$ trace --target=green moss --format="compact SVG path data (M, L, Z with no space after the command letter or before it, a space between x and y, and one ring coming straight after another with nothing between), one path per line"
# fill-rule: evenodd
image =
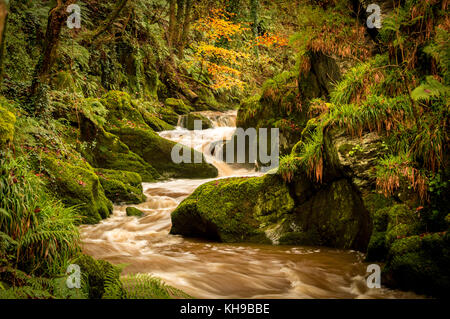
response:
M93 147L89 150L83 153L90 163L96 167L121 171L128 171L138 173L144 182L151 182L160 177L160 174L148 163L138 155L133 152L116 136L107 132L102 128L98 128L93 135L92 143Z
M392 255L401 255L417 251L421 248L421 244L422 245L420 236L415 235L417 236L412 236L400 239L394 242L391 247L389 253Z
M145 201L146 198L143 193L142 183L142 179L140 175L133 172L102 169L95 169L96 172L105 191L105 195L112 201L118 203L137 204Z
M126 210L127 217L128 216L142 217L144 214L143 212L136 208L132 207L127 207Z
M372 215L373 225L373 230L376 232L382 232L386 231L388 227L389 211L384 209L383 209L375 211Z
M371 237L367 250L366 260L370 262L373 261L383 261L386 257L388 252L388 248L386 242L386 233L384 232L374 232Z
M106 95L102 97L101 102L109 111L108 116L108 120L109 122L117 125L124 121L130 121L137 124L144 124L144 121L140 112L136 104L132 100L129 94L125 92L117 91L109 91Z
M150 128L156 131L172 130L173 126L164 120L164 115L156 113L157 109L155 101L132 100L129 94L121 91L110 91L101 99L101 103L105 105L109 112L108 119L109 123L115 126L127 126L145 128ZM171 121L173 125L176 125L176 121L179 119L177 114L175 123ZM147 105L155 105L149 110Z
M170 141L162 138L153 131L144 129L124 127L110 130L115 134L134 152L150 164L162 175L166 177L181 178L212 178L217 176L218 172L216 168L205 161L202 154L203 163L184 163L176 164L172 159L171 153L176 143ZM197 151L191 150L192 154L191 158L194 159L194 153Z
M186 115L181 118L181 126L189 130L194 130L195 128L195 121L201 121L202 123L202 129L208 129L213 127L213 123L206 117L200 114L196 113L191 113L187 115Z
M391 244L398 239L406 237L411 236L417 233L417 226L414 224L399 224L390 228L386 234L386 242L389 246Z
M183 100L179 99L169 98L165 100L165 105L169 107L174 110L177 114L187 114L193 111L194 109L191 107L185 104Z
M163 107L161 107L157 109L158 114L160 115L161 119L171 125L176 126L178 125L179 115L171 108L167 106Z
M399 204L388 208L389 222L388 229L392 227L401 223L408 224L412 224L417 222L417 213L406 205Z
M184 200L172 214L172 226L171 233L194 237L202 237L225 242L239 242L243 241L254 242L270 242L264 234L267 221L280 218L291 211L295 204L289 194L289 190L279 178L273 175L267 175L259 178L233 178L214 181L200 186L191 196Z
M395 242L392 246L389 252L389 257L383 270L383 280L389 286L405 290L412 290L418 293L441 297L448 296L448 290L450 287L450 257L450 233L436 233L423 236L413 236L401 239Z
M389 207L393 205L394 203L392 198L385 197L383 194L375 193L373 192L363 197L364 204L371 214L373 216L375 212L381 209Z
M145 110L141 110L141 112L144 122L152 129L157 132L162 131L173 130L174 126L167 123L166 122L155 115Z
M12 141L14 137L14 125L16 121L15 115L4 108L0 106L0 147Z
M102 186L92 167L88 164L81 161L74 163L69 162L63 159L50 154L43 155L41 164L49 177L48 182L49 189L68 206L75 206L83 217L82 222L90 224L97 223L102 219L108 217L112 211L112 204L106 197Z

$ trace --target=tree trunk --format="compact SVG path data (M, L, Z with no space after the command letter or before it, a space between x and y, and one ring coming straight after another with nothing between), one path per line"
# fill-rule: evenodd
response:
M169 48L172 48L173 46L174 38L175 34L176 14L176 0L170 0L169 17L169 23L168 38L168 42Z
M184 14L185 0L177 0L177 12L175 28L173 43L176 48L178 48L181 40L182 33L182 29L184 18L183 20Z
M117 18L122 10L127 4L129 0L120 0L119 2L107 19L97 28L93 35L91 39L91 42L95 41L98 37L99 36L108 29Z
M4 70L4 52L6 44L7 20L8 22L8 6L5 0L0 0L0 87L2 82Z
M67 8L69 5L74 4L77 0L58 0L56 5L49 13L46 32L44 42L44 47L39 61L36 67L35 74L31 88L31 96L35 95L39 88L40 84L47 84L48 82L51 69L56 59L56 52L59 44L61 29L66 22L68 17Z
M184 48L186 47L190 30L191 23L191 19L192 1L190 0L186 0L185 6L184 19L181 38L178 48L178 55L181 60L184 56Z

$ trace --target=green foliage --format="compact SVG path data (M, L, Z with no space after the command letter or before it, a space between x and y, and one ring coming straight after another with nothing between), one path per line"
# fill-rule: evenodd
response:
M10 112L6 109L1 106L2 103L3 105L3 100L0 100L0 148L6 144L7 143L12 141L14 137L14 125L16 121L16 118L13 113Z
M166 284L161 280L150 275L146 274L138 274L134 275L129 275L121 277L121 281L123 285L125 292L125 299L178 299L182 298L187 299L193 298L192 297L180 290L170 286Z
M301 165L305 168L307 172L309 177L319 182L322 182L324 163L324 136L323 129L319 128L312 132L311 136L306 137L305 141L299 147L295 148L298 153L298 158Z
M411 96L415 101L429 101L435 98L443 97L444 98L448 97L450 91L450 87L447 86L438 81L431 76L427 76L425 82L412 91Z
M79 249L78 245L79 235L75 224L78 219L74 209L65 207L45 193L42 182L30 171L25 158L13 158L11 154L3 152L0 162L0 232L2 239L2 246L7 249L0 252L0 256L5 256L15 266L40 275L56 275L67 265L68 261Z
M140 217L144 216L144 213L140 210L136 208L132 207L128 207L127 206L126 211L127 216L131 216Z
M278 174L280 174L286 182L291 182L300 165L300 162L298 157L293 153L289 154L282 157L281 157L279 166L278 170Z

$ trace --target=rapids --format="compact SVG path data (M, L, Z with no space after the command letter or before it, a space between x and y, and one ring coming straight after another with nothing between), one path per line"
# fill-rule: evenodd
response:
M84 252L98 259L103 259L116 264L128 264L123 273L149 273L197 298L419 298L415 294L382 288L378 289L368 289L366 283L366 269L368 264L363 262L364 256L359 252L317 247L280 246L216 243L170 235L171 221L170 215L180 202L188 196L200 185L211 180L176 180L143 184L147 202L135 206L146 214L143 218L127 217L125 212L126 206L115 206L113 215L99 224L81 226L81 233ZM221 113L215 112L204 112L215 124L215 128L199 131L189 131L180 127L172 131L160 132L161 136L170 140L182 143L203 152L214 142L231 137L235 129L236 112ZM259 175L253 171L232 167L211 157L206 158L219 169L219 177Z

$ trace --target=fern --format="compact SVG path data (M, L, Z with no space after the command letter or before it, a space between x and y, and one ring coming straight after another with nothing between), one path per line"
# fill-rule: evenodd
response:
M412 91L411 96L415 101L429 101L434 98L443 97L449 96L450 89L449 87L441 83L431 76L427 76L425 82Z
M178 289L165 284L162 280L147 274L136 274L134 275L128 275L121 278L122 283L125 290L127 299L162 299L185 298L190 299L192 297L182 291Z

